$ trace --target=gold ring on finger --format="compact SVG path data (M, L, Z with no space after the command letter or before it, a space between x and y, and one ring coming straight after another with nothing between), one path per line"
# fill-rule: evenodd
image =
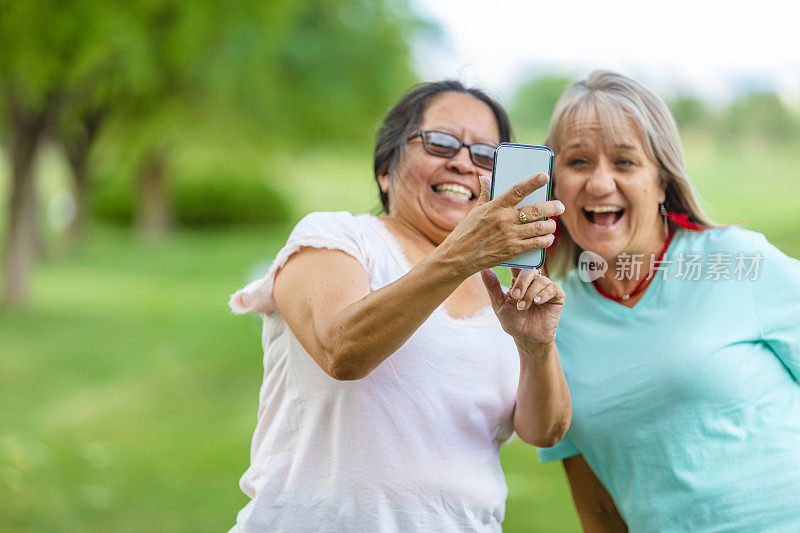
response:
M527 217L525 213L521 210L518 213L518 217L521 223L523 224L527 222Z

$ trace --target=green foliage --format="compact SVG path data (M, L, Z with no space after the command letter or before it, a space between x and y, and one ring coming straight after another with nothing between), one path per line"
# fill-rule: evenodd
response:
M405 39L406 34L413 29L414 21L393 2L353 1L317 1L305 2L296 25L276 52L273 66L281 75L280 86L286 91L281 100L281 111L292 118L284 121L287 134L305 142L326 140L367 145L373 139L375 129L385 110L415 79L409 64L409 46ZM272 107L276 102L267 102Z
M170 179L170 196L173 207L172 214L175 222L183 226L192 227L222 226L226 225L280 223L286 222L291 216L286 197L269 186L265 178L249 172L237 171L225 168L183 171ZM136 195L132 179L123 179L118 176L107 176L98 179L92 194L92 210L96 219L119 225L127 226L134 222Z
M323 142L367 145L373 136L375 123L389 103L415 79L411 66L410 48L405 38L417 24L405 4L387 0L315 0L303 2L264 2L260 0L240 0L233 2L180 2L173 0L155 0L130 9L130 23L120 40L131 45L122 58L129 81L127 91L114 101L115 119L110 130L128 150L124 155L132 159L151 149L164 147L180 149L209 137L222 144L233 138L245 143L254 138L273 146Z
M240 173L233 173L229 170L219 169L198 174L181 176L171 182L174 211L178 222L186 226L200 226L254 223L280 223L288 221L290 214L285 198L268 186L266 180L250 174Z
M3 90L14 90L17 99L27 108L42 109L54 98L63 98L99 73L115 51L109 46L110 27L105 4L80 0L70 3L70 16L54 16L64 4L54 0L44 0L36 2L22 2L11 0L1 0L0 5L0 34L2 41L0 48L0 74L4 82Z
M774 92L753 92L742 94L726 107L716 110L712 109L703 101L695 97L682 95L668 104L682 131L690 131L712 136L720 145L729 146L766 142L788 145L796 144L800 139L800 116L786 106Z
M703 101L698 98L687 95L681 95L668 104L678 126L681 130L707 127L713 118L706 105Z
M543 137L546 133L553 110L560 96L575 80L564 76L554 75L546 75L544 76L536 76L521 84L515 93L510 110L510 115L518 138L525 142L541 142L542 139L530 139L526 136Z
M767 92L757 92L743 95L734 101L725 114L721 122L722 130L726 134L739 139L750 139L759 138L772 142L784 143L798 140L800 132L800 121L796 115L790 112L775 93Z
M183 171L173 160L199 144L223 158L231 146L251 145L268 154L326 143L368 150L383 112L416 78L412 68L408 38L420 24L403 0L314 0L303 2L265 2L261 0L235 0L228 2L183 2L175 0L100 3L92 0L24 2L0 0L0 75L33 109L59 102L57 121L65 146L81 148L91 119L101 126L95 142L127 168L142 168L141 162L158 152L178 176ZM276 195L241 177L237 169L223 168L220 176L243 191L223 191L216 178L196 176L175 187L178 217L192 223L242 217L248 220L283 217ZM130 221L137 202L136 188L124 183L128 175L99 182L94 211L107 220ZM211 197L219 208L215 211L185 203L192 199L207 203ZM267 201L270 214L255 215L254 200ZM0 105L1 130L12 127ZM90 169L89 174L103 174L105 170Z
M135 215L136 191L133 185L133 181L129 179L122 179L109 175L95 180L95 185L90 194L91 212L96 219L118 225L130 225L134 219Z

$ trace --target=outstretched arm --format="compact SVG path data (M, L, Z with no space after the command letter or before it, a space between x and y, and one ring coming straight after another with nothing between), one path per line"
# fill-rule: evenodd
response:
M358 379L366 376L403 344L444 300L468 277L483 268L495 265L520 253L550 245L555 227L551 220L520 225L516 206L525 196L547 183L547 176L537 175L522 182L494 200L489 201L489 184L483 179L480 199L466 217L434 252L414 266L404 277L371 293L366 272L358 261L341 251L304 249L294 255L275 277L274 297L279 310L302 345L325 372L337 379ZM560 202L545 202L524 208L532 219L552 216L564 210Z

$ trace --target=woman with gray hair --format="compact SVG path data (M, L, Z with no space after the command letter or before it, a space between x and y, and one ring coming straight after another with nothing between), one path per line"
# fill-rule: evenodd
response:
M551 245L556 223L540 219L564 212L557 200L518 209L514 206L549 179L544 175L531 176L490 202L488 180L479 174L491 172L495 145L510 138L510 127L504 109L482 92L454 82L425 83L408 93L389 113L381 128L375 152L375 174L386 216L378 217L345 213L312 213L298 223L264 278L250 284L230 299L236 313L257 312L263 316L264 375L250 465L240 484L251 500L238 515L234 531L500 531L507 490L499 459L499 448L515 431L524 441L543 446L557 443L570 423L570 399L553 340L564 300L562 288L541 276L524 290L503 291L491 268L521 253Z
M541 461L562 460L585 531L800 531L800 263L771 246L762 235L735 227L715 227L702 211L684 167L679 136L671 114L661 99L632 79L599 70L567 90L557 104L546 143L555 151L554 196L565 204L554 252L548 255L547 270L563 280L567 302L555 340L573 400L573 421L565 438L556 446L540 450Z

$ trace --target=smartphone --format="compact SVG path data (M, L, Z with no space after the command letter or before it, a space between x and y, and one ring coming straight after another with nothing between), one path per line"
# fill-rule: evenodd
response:
M492 199L501 194L517 183L539 173L545 173L552 176L553 151L546 146L542 146L508 143L500 143L495 151L492 176L491 195ZM519 255L501 266L530 269L543 267L545 257L545 249L539 249ZM516 208L550 200L552 179L543 187L538 189L518 204Z

